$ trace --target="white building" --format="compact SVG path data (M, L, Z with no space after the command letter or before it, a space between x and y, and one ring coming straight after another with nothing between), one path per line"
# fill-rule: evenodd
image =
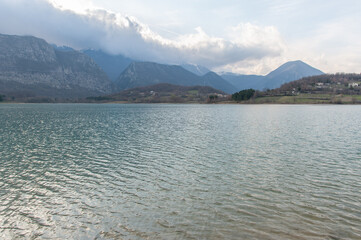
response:
M357 87L360 86L358 85L360 84L353 82L355 83L350 83L349 82L348 87L354 87L352 88Z

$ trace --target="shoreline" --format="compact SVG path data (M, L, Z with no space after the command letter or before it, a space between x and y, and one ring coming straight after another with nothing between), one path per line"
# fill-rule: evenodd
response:
M112 102L0 102L0 106L2 104L177 104L192 105L196 104L205 105L361 105L361 103L328 103L330 102L320 103L313 102L305 103L290 103L268 102L259 103L243 102L218 102L214 103L190 102L133 102L119 101L116 101Z

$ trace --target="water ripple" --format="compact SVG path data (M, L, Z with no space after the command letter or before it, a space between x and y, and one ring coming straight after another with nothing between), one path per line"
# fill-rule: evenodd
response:
M361 113L360 106L303 106L175 105L87 105L83 104L31 105L12 105L0 104L0 111L0 239L282 239L361 239L361 157L358 119Z

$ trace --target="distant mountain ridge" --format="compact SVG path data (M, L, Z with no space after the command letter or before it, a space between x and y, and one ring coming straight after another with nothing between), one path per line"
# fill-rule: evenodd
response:
M115 82L119 89L123 90L132 88L137 87L153 85L161 83L167 83L175 85L186 86L209 86L223 91L228 93L232 93L236 91L235 87L215 73L210 72L203 76L199 76L190 72L186 70L182 67L177 65L169 65L161 64L150 62L134 62L129 65Z
M112 84L105 74L91 58L80 52L72 50L63 51L59 51L42 39L30 36L16 36L0 34L0 80L1 86L0 93L5 94L9 94L31 96L68 97L73 98L91 95L98 95L111 93L113 88Z
M258 90L271 89L277 88L286 83L306 77L320 75L324 74L323 72L299 60L288 62L282 65L278 68L265 76L255 75L239 75L235 74L227 73L222 74L221 76L235 86L240 90L251 88Z

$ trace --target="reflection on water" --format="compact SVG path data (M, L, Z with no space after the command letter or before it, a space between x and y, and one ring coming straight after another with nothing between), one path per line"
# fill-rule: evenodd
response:
M36 105L14 105L0 104L0 239L20 238L103 239L334 239L361 239L361 169L360 106L290 106L190 105L86 105L82 104Z

